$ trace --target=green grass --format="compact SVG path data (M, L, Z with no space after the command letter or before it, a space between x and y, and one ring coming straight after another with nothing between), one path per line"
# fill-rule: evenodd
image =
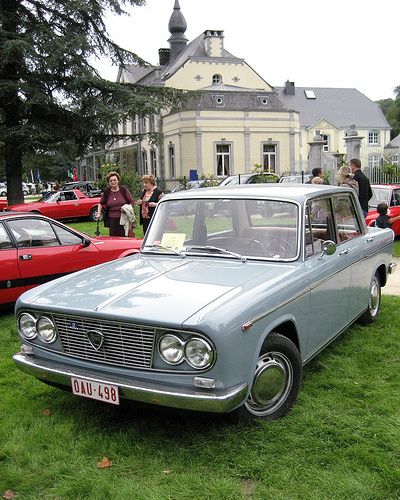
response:
M398 235L395 239L394 243L393 254L394 257L400 257L400 238Z
M11 489L20 499L69 500L85 499L194 500L234 500L239 499L266 500L398 500L400 496L400 297L383 296L381 313L377 323L369 327L353 326L305 368L303 384L296 404L284 419L247 426L233 423L223 417L174 411L125 403L118 407L80 398L46 385L16 369L11 357L20 347L12 313L0 315L0 495ZM97 465L105 456L114 463L110 468L100 469Z
M95 222L85 221L80 222L72 221L68 221L63 222L68 226L74 228L79 231L84 232L94 237L97 227L97 223ZM137 214L137 219L138 223L137 227L134 231L135 237L139 238L143 238L143 227L139 223L139 217ZM99 227L100 236L109 236L109 229L104 227L104 222L100 220Z

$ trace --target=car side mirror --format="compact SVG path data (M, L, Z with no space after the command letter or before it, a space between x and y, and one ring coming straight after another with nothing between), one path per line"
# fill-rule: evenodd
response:
M329 240L327 240L323 243L322 248L322 252L320 256L319 255L318 260L321 260L325 254L328 255L333 255L336 251L336 245L333 241Z
M82 242L82 247L85 248L89 246L91 242L92 241L88 238L84 238Z

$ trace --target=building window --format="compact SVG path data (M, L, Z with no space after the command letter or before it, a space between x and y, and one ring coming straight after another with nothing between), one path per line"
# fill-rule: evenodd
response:
M380 163L380 155L377 153L372 153L374 154L370 154L368 158L368 165L370 168L379 167Z
M368 134L368 144L371 145L378 145L379 143L379 132L377 131L370 131Z
M262 153L263 157L262 159L262 163L264 171L268 170L274 172L276 171L276 145L274 144L263 144L263 149Z
M124 120L122 124L122 134L124 135L123 140L124 144L128 143L127 142L127 136L126 138L127 132L127 122Z
M156 152L153 148L150 152L150 157L151 167L153 175L157 178L157 165Z
M171 178L175 178L175 159L174 146L175 145L171 144L169 146L169 166L170 176Z
M323 140L327 143L323 145L323 151L328 152L330 151L330 136L328 135L322 135Z
M217 107L225 107L225 100L223 95L215 95L214 97L213 95L214 105Z
M137 119L132 119L131 124L131 132L132 134L136 134L137 133L136 120Z
M222 83L222 76L218 74L214 74L212 78L212 82L213 84L217 84Z
M148 165L147 154L146 150L142 150L142 165L144 174L148 174Z
M230 144L217 144L216 149L217 176L226 176L230 175Z
M146 132L146 119L145 117L141 117L139 120L139 133L141 134L145 134Z
M153 115L152 114L149 118L149 130L150 132L154 132L155 130L155 116Z

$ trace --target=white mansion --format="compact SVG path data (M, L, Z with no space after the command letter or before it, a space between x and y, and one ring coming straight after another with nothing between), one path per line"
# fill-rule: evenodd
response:
M360 156L363 166L373 166L379 164L390 141L390 127L380 107L355 89L319 88L296 88L293 82L287 82L281 87L273 87L242 59L234 56L225 49L223 31L206 30L190 43L185 36L186 23L178 1L176 0L168 27L170 33L169 48L159 49L159 65L147 67L131 66L118 74L117 81L201 91L201 98L190 101L180 110L120 124L121 132L131 134L157 131L163 134L162 146L153 146L144 138L140 141L120 140L107 152L121 169L134 170L140 174L151 173L164 182L166 190L174 188L180 177L223 176L253 171L255 164L280 175L291 172L309 171L308 160L310 147L317 130L324 140L322 168L335 172L337 158L346 154L345 139L352 125L352 131L362 138ZM96 179L98 166L104 161L105 151L99 151L83 159L78 165L79 174L89 179Z

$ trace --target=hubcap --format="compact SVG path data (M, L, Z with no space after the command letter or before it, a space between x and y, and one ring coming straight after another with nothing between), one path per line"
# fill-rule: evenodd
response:
M377 282L375 278L374 280L371 288L370 295L370 311L372 316L376 315L379 309L380 297L379 291L380 291L378 283Z
M248 411L254 414L261 415L266 415L271 413L282 404L290 391L293 379L292 367L288 359L281 353L268 353L261 356L258 361L256 369L251 393L246 404Z

